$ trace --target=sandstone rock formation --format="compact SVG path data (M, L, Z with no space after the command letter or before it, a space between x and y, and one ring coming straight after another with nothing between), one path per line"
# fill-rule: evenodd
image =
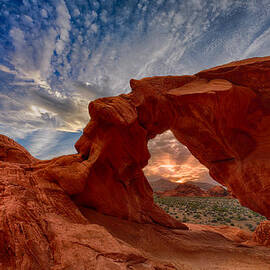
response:
M69 160L68 165L73 164L74 172L70 171L71 176L76 173L77 158L68 156L47 162L36 161L27 151L10 139L3 137L6 146L1 149L12 149L12 155L2 155L6 161L0 161L0 250L0 270L38 270L79 269L100 270L123 269L167 269L171 270L176 268L168 262L162 262L156 258L147 257L142 251L115 237L103 227L85 217L64 190L66 183L63 184L63 188L53 181L49 181L45 175L35 173L48 168L48 173L52 171L61 177L67 168L64 164ZM54 171L55 167L58 161L58 171ZM71 190L77 189L71 185ZM28 162L30 159L33 163Z
M142 170L150 157L147 147L147 141L170 128L179 141L188 147L192 154L209 169L211 176L217 181L224 185L239 199L242 204L270 218L270 169L268 161L270 157L270 57L244 60L204 71L192 76L173 76L146 78L139 81L131 80L132 93L125 95L99 99L90 103L89 110L91 118L76 146L78 154L59 157L48 161L40 161L32 157L24 148L5 136L0 136L0 234L1 238L0 261L0 269L168 269L192 268L192 261L200 268L202 259L209 258L202 267L209 269L209 262L214 269L224 269L229 260L222 257L229 258L230 266L236 264L244 269L269 269L269 249L256 247L251 250L238 251L239 245L246 240L246 236L237 241L209 228L194 227L180 223L168 215L153 203L152 190L145 177ZM89 207L105 215L97 225L97 212L91 215ZM267 234L258 232L254 240L263 238ZM114 224L111 215L119 218ZM265 232L267 227L262 224L262 231ZM128 233L124 230L126 226L130 228ZM128 221L120 221L119 217ZM164 249L160 250L160 242Z
M29 164L34 162L38 160L32 157L30 153L23 147L10 138L6 136L0 134L0 161L7 161L11 163Z
M206 70L192 76L173 76L145 78L141 80L131 80L130 84L132 89L130 94L107 98L102 98L90 103L89 108L91 120L85 129L83 134L76 144L76 148L83 159L87 162L90 174L83 190L74 197L77 203L93 207L104 213L121 216L128 219L137 220L148 220L147 216L156 221L155 213L149 214L152 207L152 192L142 172L142 167L146 165L149 158L149 153L147 147L147 141L166 130L170 129L179 141L184 144L197 159L208 168L211 176L217 181L228 188L239 200L241 204L269 218L270 214L269 187L270 169L268 160L270 156L270 91L270 57L245 60ZM108 189L110 194L118 194L117 198L107 199Z
M268 220L264 220L266 221L261 222L257 227L254 233L254 240L258 243L266 246L270 246L270 221Z
M208 196L213 197L232 197L228 191L224 187L220 186L215 186L213 187L207 191L208 195Z
M47 172L53 171L52 168L58 168L61 176L61 166L64 171L68 168L63 165L72 163L76 172L76 165L79 159L76 155L72 157L68 156L50 161L38 161L34 159L33 163L24 163L29 154L21 146L17 147L12 140L7 140L6 147L10 142L17 154L11 156L12 162L0 161L0 193L1 197L0 206L0 270L36 270L85 269L89 270L136 269L140 270L147 269L154 270L199 269L203 267L210 270L222 270L237 265L244 269L254 269L263 270L269 268L270 254L268 248L253 247L252 250L239 248L245 246L247 241L251 241L251 235L227 226L223 228L189 225L190 231L184 230L171 229L152 224L140 224L103 215L91 209L78 207L59 184L45 177L45 168L50 168ZM17 157L21 157L24 162L20 163ZM208 260L201 260L206 256Z

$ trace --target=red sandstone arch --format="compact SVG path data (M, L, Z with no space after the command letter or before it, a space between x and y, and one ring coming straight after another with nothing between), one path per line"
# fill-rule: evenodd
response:
M188 147L192 154L203 164L208 167L211 175L215 180L228 187L242 204L270 218L270 167L269 163L270 143L270 57L250 59L225 65L201 72L193 76L172 76L147 78L140 80L131 80L130 84L132 89L130 94L107 98L102 98L90 103L89 108L91 120L84 130L83 134L76 144L76 148L84 161L82 162L87 169L87 175L80 189L75 192L74 200L78 203L92 207L103 213L141 222L154 222L169 226L182 226L153 205L152 191L142 171L150 156L147 147L147 141L166 130L170 129L179 141Z
M171 129L179 141L187 146L194 156L208 168L213 178L228 187L242 204L270 218L270 189L270 57L253 59L232 63L201 72L193 76L176 76L145 78L139 81L131 80L132 91L129 95L99 99L91 103L89 107L91 119L82 136L76 144L78 154L59 157L48 161L42 161L35 159L22 147L7 137L0 135L1 229L0 233L1 239L0 269L34 268L45 269L49 267L71 268L104 269L134 264L139 267L138 262L153 268L168 269L167 252L173 249L181 254L181 266L183 254L191 251L190 247L182 249L183 244L193 241L192 252L205 257L212 253L212 259L222 258L227 247L226 258L234 253L243 261L248 257L257 266L260 256L267 256L268 251L259 250L259 254L241 251L237 247L246 239L229 241L215 233L214 242L212 233L194 231L180 233L155 226L140 226L140 231L147 229L145 233L133 234L138 227L129 223L132 237L154 237L163 238L172 248L165 251L166 255L166 264L151 261L157 256L156 248L151 257L145 257L145 251L141 253L115 238L104 228L93 223L94 218L87 219L70 198L79 204L94 208L103 213L143 223L156 223L170 227L187 229L187 227L169 216L153 203L152 191L142 171L150 156L147 147L147 140L166 130ZM269 222L264 222L256 230L254 240L265 245L269 244ZM210 245L197 246L205 239L212 241ZM200 253L206 248L211 250L211 245L217 240L210 253ZM127 229L124 220L122 225L115 230ZM122 222L118 220L113 222L111 227ZM152 229L160 233L151 235ZM216 247L222 255L217 256ZM107 223L114 220L109 217ZM220 242L226 246L220 248ZM139 245L145 244L142 240Z
M91 120L85 128L83 134L76 144L78 154L56 158L50 161L38 161L33 159L27 170L31 170L34 176L42 180L58 182L65 192L71 196L76 203L94 208L103 213L142 223L156 223L167 226L186 229L186 226L172 218L153 203L152 190L141 169L146 166L150 156L147 146L147 141L166 130L170 129L181 143L187 146L191 153L208 168L211 175L215 180L226 186L239 200L242 204L269 218L270 214L270 97L270 57L245 60L206 70L192 76L172 76L147 78L140 80L130 80L132 92L115 97L103 98L93 101L89 105Z

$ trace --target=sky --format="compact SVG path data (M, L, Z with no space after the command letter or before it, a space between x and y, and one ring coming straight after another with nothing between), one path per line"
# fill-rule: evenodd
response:
M269 55L270 39L270 0L190 0L186 1L168 0L147 1L143 0L118 1L109 0L0 0L0 133L11 137L28 149L37 158L46 159L65 154L75 153L74 144L82 133L83 128L89 120L87 106L90 101L100 97L117 95L130 92L129 81L132 77L138 79L148 76L193 74L203 69L244 58ZM202 167L189 153L185 147L177 143L169 131L149 143L152 156L149 166L145 169L147 176L182 177L201 175Z

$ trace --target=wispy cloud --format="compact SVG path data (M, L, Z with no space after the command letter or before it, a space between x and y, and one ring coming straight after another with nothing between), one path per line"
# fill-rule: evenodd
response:
M1 3L0 70L0 132L20 138L27 138L31 134L39 134L38 130L51 130L57 132L47 140L57 148L57 135L59 131L74 132L82 129L88 120L87 105L89 101L99 97L115 95L129 91L129 79L155 75L192 74L202 69L245 57L266 55L270 44L269 27L269 0L254 1L228 0L221 1L213 0L198 0L182 1L170 0L144 1L122 1L121 6L114 1L59 0L55 1L33 1L25 0L15 5L13 1L5 1ZM174 159L181 159L185 152L179 150Z

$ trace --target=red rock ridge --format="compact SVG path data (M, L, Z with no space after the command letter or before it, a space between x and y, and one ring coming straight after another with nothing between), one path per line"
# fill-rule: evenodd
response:
M201 197L205 197L209 194L208 193L197 186L192 184L183 183L179 183L177 187L175 189L169 190L162 192L157 192L157 194L163 197Z
M34 162L37 161L26 149L10 138L6 136L0 134L0 160L3 161L7 161L11 163L20 163L29 164Z
M188 183L179 183L177 187L173 189L164 191L159 191L155 193L159 195L159 196L164 197L222 197L233 198L230 194L226 189L221 186L215 186L206 191L202 189L194 184Z

